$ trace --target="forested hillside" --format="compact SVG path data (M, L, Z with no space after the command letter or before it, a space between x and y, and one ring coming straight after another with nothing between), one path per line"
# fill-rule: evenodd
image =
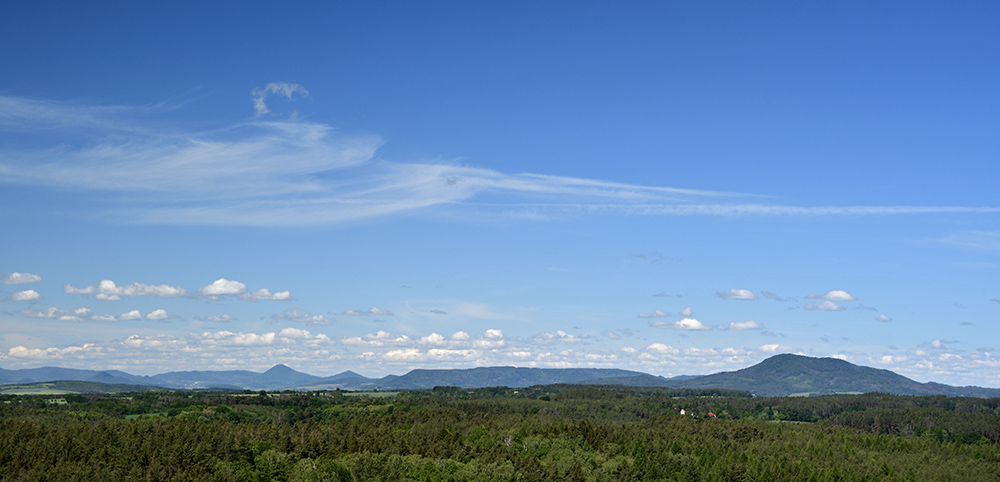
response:
M201 393L159 391L121 395L3 396L0 405L0 481L127 480L276 481L481 480L568 480L591 481L662 480L860 481L865 480L1000 480L1000 399L949 398L938 396L845 395L808 398L754 398L738 392L556 385L523 389L487 388L470 391L450 386L415 392Z

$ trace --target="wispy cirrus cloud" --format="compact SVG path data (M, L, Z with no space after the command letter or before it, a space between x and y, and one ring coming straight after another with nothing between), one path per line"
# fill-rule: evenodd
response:
M271 111L266 102L270 94L286 98L309 95L304 85L276 82L250 92L255 118L212 129L165 128L147 118L157 110L146 107L100 107L0 95L0 129L35 139L59 137L58 147L0 148L0 183L74 190L105 196L103 214L119 221L144 224L290 226L336 224L433 209L519 219L548 219L561 216L600 215L664 216L846 216L1000 212L1000 207L932 206L797 206L726 201L751 195L663 186L652 186L534 173L511 174L449 162L400 163L378 158L376 152L384 141L377 135L344 133L325 123L293 120L263 120ZM479 197L487 194L496 201L484 203Z
M390 311L381 309L377 307L373 307L367 310L357 310L353 309L345 310L341 313L344 315L353 316L366 316L370 315L381 316L394 316L394 313Z

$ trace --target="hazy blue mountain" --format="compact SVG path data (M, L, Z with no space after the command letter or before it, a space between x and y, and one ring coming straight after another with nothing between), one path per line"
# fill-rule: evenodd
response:
M470 369L444 369L440 370L426 369L413 370L392 380L380 380L380 386L391 389L411 389L432 388L436 386L459 386L465 388L476 388L496 386L521 387L561 383L572 383L616 377L644 375L640 372L617 369L598 369L588 368L552 369L508 367L479 367Z
M935 383L920 383L888 370L859 366L836 358L818 358L789 354L781 354L769 358L756 365L732 372L723 372L668 384L668 386L679 388L720 388L749 391L759 396L786 396L794 394L806 394L813 395L856 392L879 392L903 395L931 395L1000 397L1000 389L991 389L976 387L956 387Z
M0 383L18 383L35 382L59 380L88 380L99 372L98 371L52 367L41 367L37 368L12 370L0 370Z
M349 370L340 373L332 376L326 377L321 380L323 382L335 382L347 380L357 379L372 380L368 378Z
M170 372L158 375L153 378L171 386L187 388L209 388L216 387L275 390L286 389L315 383L322 378L302 373L280 364L263 373L242 370L226 371L190 371Z
M54 367L10 370L0 369L0 384L43 382L62 380L88 381L109 384L154 386L177 389L208 389L212 388L265 390L304 389L384 390L409 389L428 389L437 386L459 386L465 388L504 386L511 388L553 384L588 384L601 385L660 386L674 388L715 388L746 391L762 396L813 395L856 392L879 392L907 395L941 394L955 396L1000 397L1000 388L957 387L936 383L920 383L887 370L860 366L838 359L782 354L767 359L756 365L739 370L703 376L684 376L665 378L631 370L582 368L576 369L556 369L501 367L482 367L466 369L413 370L403 375L390 375L380 378L369 378L348 370L329 377L320 377L300 372L280 364L262 373L241 370L229 371L189 371L171 372L153 376L138 376L115 370L104 371L69 369Z

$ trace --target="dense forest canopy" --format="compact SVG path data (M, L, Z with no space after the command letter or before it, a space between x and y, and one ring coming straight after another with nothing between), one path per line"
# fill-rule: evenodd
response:
M553 385L514 389L501 387L467 390L456 387L396 392L186 392L154 391L123 394L3 396L0 402L0 480L202 480L206 481L419 480L577 480L586 481L663 480L998 480L1000 474L1000 399L899 396L879 394L781 398L750 397L747 393L713 390Z

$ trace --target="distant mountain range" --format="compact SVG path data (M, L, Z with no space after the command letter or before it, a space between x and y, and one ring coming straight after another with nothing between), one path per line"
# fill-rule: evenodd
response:
M1000 388L956 387L932 382L920 383L887 370L860 366L839 359L783 354L771 357L758 364L740 370L701 376L686 376L666 378L629 370L584 368L558 369L506 367L483 367L467 369L413 370L403 375L390 375L380 378L369 378L350 371L327 377L309 375L279 364L262 373L247 371L194 371L172 372L151 376L136 376L118 370L98 371L50 367L10 370L0 369L0 384L20 384L66 380L98 382L107 384L152 386L170 389L294 390L373 390L426 389L438 386L459 386L465 388L478 388L494 386L519 387L553 384L656 386L675 388L717 388L748 391L759 396L818 395L822 394L879 392L903 395L930 395L1000 397Z

